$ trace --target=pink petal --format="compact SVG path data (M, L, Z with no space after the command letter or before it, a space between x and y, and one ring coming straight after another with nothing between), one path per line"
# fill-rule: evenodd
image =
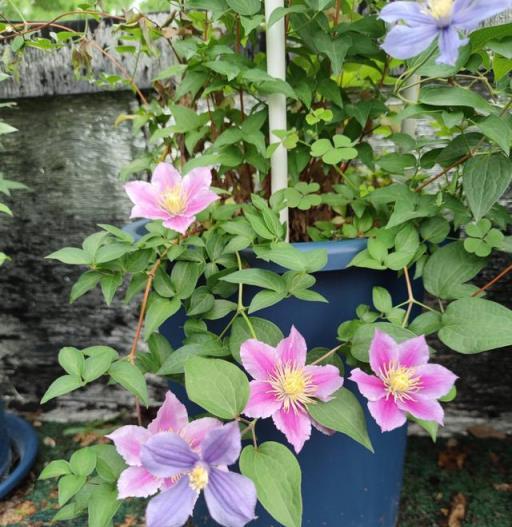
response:
M325 435L330 436L335 435L336 431L326 427L322 425L313 419L311 417L311 420L313 427Z
M370 401L377 401L386 395L387 391L382 380L376 376L367 374L357 367L351 373L350 379L358 384L358 388L362 395Z
M141 466L140 452L142 445L153 435L146 429L140 426L128 425L120 428L105 437L107 437L113 441L117 451L123 458L128 465L133 466Z
M186 205L185 210L186 215L194 215L204 210L212 203L219 199L219 196L213 192L209 191L204 191L194 196L190 197Z
M402 342L397 346L398 352L398 362L400 366L407 367L413 367L425 364L428 362L430 356L429 349L424 336L415 337Z
M210 417L204 417L191 422L184 427L181 431L181 437L189 444L192 449L197 450L202 442L207 433L214 429L222 427L223 423L218 419Z
M311 377L311 383L316 389L313 396L323 401L330 401L330 396L340 388L343 384L343 379L340 375L339 369L332 365L319 366L317 365L309 365L304 368L304 372Z
M307 346L304 337L298 332L294 326L292 326L289 336L283 339L278 345L276 349L278 356L283 364L295 365L297 367L303 367L306 363Z
M436 399L444 396L451 390L457 378L455 374L443 366L435 364L427 364L417 368L416 372L420 380L420 389L417 395L421 398Z
M212 180L211 168L206 167L199 167L192 170L183 177L183 189L190 198L192 198L196 195L201 193L206 190L209 190Z
M125 184L125 189L130 199L135 205L132 209L131 213L131 217L142 217L150 219L164 219L168 215L159 207L158 200L158 194L155 188L149 183L141 181L134 181Z
M173 166L168 163L159 163L155 169L152 176L152 183L158 191L159 193L168 188L172 188L178 185L182 184L182 179L180 174Z
M281 408L282 404L277 398L270 384L265 381L250 381L250 395L249 400L243 412L247 416L253 418L267 418L269 417Z
M181 234L185 234L187 230L190 226L195 220L195 216L186 216L180 215L172 216L169 214L167 214L167 219L163 223L164 227L171 229Z
M273 415L273 420L277 429L284 433L287 439L293 446L296 453L299 453L305 443L309 438L311 434L311 418L302 408L295 410L290 407L287 411L283 408Z
M397 361L397 346L393 338L376 328L371 342L369 352L370 365L373 371L378 375L388 369L389 364Z
M174 432L179 433L184 426L188 424L188 414L185 407L171 391L167 391L164 402L158 411L156 418L149 424L148 429L153 435L159 432Z
M118 480L118 499L125 499L129 497L137 497L144 498L154 494L159 490L162 484L162 480L152 475L143 467L129 467L122 472Z
M371 414L383 432L390 431L404 425L406 421L406 417L403 411L401 411L395 402L393 397L383 398L376 401L372 401L368 402L368 408Z
M439 402L435 400L419 399L415 400L406 400L398 401L397 403L402 410L409 413L418 418L429 421L434 421L443 426L444 412Z
M240 350L241 361L244 367L251 376L257 380L265 380L272 376L274 372L278 358L275 348L255 339L249 339L242 344Z

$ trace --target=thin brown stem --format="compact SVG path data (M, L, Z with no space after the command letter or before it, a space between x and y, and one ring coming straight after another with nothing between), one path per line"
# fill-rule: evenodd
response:
M408 296L407 304L408 304L406 312L404 318L402 322L402 327L406 326L410 316L415 300L412 288L412 284L410 278L408 268L404 266L403 270L406 283L407 290Z
M340 14L341 10L341 0L336 0L335 14L335 18L334 19L335 25L338 25L339 21Z
M511 264L501 271L498 275L488 282L477 291L470 296L474 297L478 296L496 283L512 271L512 264Z
M311 363L311 365L315 365L321 362L335 354L342 346L343 345L339 345L334 348L330 350L320 357Z

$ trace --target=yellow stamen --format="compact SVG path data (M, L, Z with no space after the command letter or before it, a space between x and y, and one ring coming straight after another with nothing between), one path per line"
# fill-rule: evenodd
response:
M312 397L315 391L315 387L311 383L311 376L305 373L303 369L288 364L278 366L273 376L271 377L270 382L272 389L278 400L282 402L285 410L292 408L296 411L301 404L308 404L312 402Z
M207 486L209 477L208 472L202 465L197 465L189 474L189 484L191 488L197 492L199 492Z
M454 0L427 0L427 8L430 13L436 20L441 21L448 21L452 15Z
M388 391L388 396L391 395L397 400L411 399L411 394L416 392L420 389L421 385L420 379L415 375L415 368L400 367L397 365L391 364L385 371L381 372L381 377Z
M167 211L172 214L177 215L183 212L186 206L186 202L184 194L182 189L180 185L176 185L176 186L170 189L165 190L160 199L161 206Z

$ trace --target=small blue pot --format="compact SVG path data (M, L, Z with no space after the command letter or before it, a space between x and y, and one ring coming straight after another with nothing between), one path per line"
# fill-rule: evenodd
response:
M37 435L31 425L19 417L4 412L3 402L0 399L0 500L6 496L22 482L29 472L35 461L38 449L38 442ZM12 458L13 451L17 457L14 461Z
M313 527L395 527L397 519L407 436L406 426L392 432L382 433L368 412L355 384L345 379L345 386L359 398L365 409L369 434L375 451L374 455L351 439L341 434L328 437L315 430L298 457L302 470L303 525ZM398 279L396 273L346 267L357 253L366 248L366 239L294 244L299 249L305 251L321 248L328 250L328 263L323 270L315 274L317 282L313 288L327 298L330 303L313 303L291 298L258 312L257 316L271 320L287 335L292 324L304 335L309 348L336 346L337 325L353 318L358 304L372 304L372 287L384 286L392 295L396 304L408 298L404 282ZM186 320L185 314L182 310L164 324L160 330L175 348L181 346L184 336L182 328ZM283 435L274 428L270 418L256 425L259 442L271 440L287 444ZM185 402L191 415L204 411L189 401L184 386L171 382L171 387L179 399ZM218 525L209 518L204 506L200 501L193 519L197 526L213 527ZM250 524L259 527L280 527L259 505L257 520ZM244 286L244 302L246 306L258 289ZM208 325L213 332L220 332L225 326L227 320L218 320ZM138 222L130 227L132 234L142 235L144 222ZM415 285L416 298L422 298L422 288ZM258 267L277 268L258 260ZM246 255L250 261L253 257L250 253Z

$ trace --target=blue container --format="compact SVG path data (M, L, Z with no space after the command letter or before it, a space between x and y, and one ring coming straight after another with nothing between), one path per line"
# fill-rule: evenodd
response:
M406 426L392 432L382 433L367 411L365 403L353 382L345 380L345 386L358 396L365 409L369 434L375 451L374 455L351 439L341 434L328 437L315 430L298 457L302 469L303 525L314 527L392 527L396 525L400 494L407 433ZM330 303L313 303L291 298L255 314L272 321L287 335L292 324L304 335L309 348L320 347L333 348L336 344L337 327L340 323L354 318L358 304L372 304L372 288L379 285L389 290L396 304L407 299L405 283L393 272L346 267L354 256L366 247L366 239L294 244L300 250L323 248L328 251L328 263L323 270L315 274L317 282L313 288L327 298ZM161 331L175 348L181 346L184 336L182 328L186 319L184 312L179 312L161 327ZM259 442L274 440L288 445L283 435L274 428L270 418L256 425ZM218 524L209 519L203 503L199 502L193 521L197 526L213 527ZM171 383L171 387L181 401L186 402L190 415L203 411L188 400L183 385ZM250 524L259 527L280 527L259 505L258 519ZM257 288L244 287L244 303L248 305ZM218 332L224 328L226 319L209 324L211 331ZM143 222L138 223L129 230L140 235L143 231ZM421 287L415 284L416 298L421 298ZM277 268L258 260L258 267ZM255 257L248 253L249 260Z
M4 411L4 404L0 399L0 482L4 479L11 462L11 444L8 433L7 428L7 424Z

